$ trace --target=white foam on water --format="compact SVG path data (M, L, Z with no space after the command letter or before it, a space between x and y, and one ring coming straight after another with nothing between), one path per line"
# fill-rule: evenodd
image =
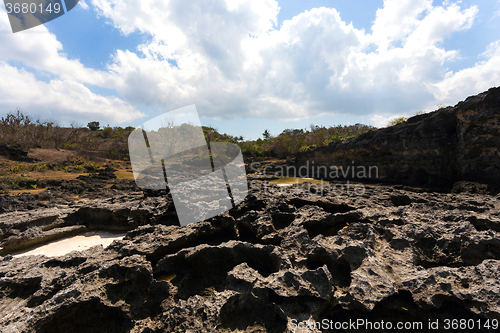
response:
M125 233L121 233L101 231L93 231L91 232L87 232L83 234L55 241L45 245L33 249L16 253L13 257L20 257L30 255L43 255L51 257L64 255L73 251L83 251L93 246L101 244L105 247L109 246L113 241L122 239L125 235Z

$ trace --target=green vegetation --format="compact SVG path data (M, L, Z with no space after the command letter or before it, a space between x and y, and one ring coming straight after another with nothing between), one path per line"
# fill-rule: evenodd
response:
M263 139L259 139L254 141L248 141L239 143L245 157L270 157L285 158L293 156L299 152L318 147L328 145L333 142L341 141L376 129L375 127L367 125L357 124L353 125L345 126L340 125L328 128L323 126L311 125L309 130L297 129L287 129L274 138L267 129L263 134Z
M19 173L25 170L25 166L21 164L17 164L19 165L12 166L10 167L10 171L14 173Z
M205 138L207 142L228 142L237 143L244 140L245 139L241 136L239 137L233 136L226 134L220 134L215 128L203 126L202 127Z
M34 120L17 109L17 113L8 113L5 118L0 118L0 142L16 146L26 150L38 148L49 149L63 149L75 151L75 155L65 162L62 169L68 172L72 170L83 172L86 160L102 161L103 158L124 161L129 161L128 136L135 128L131 126L125 128L107 126L101 130L99 121L90 121L85 129L74 125L70 128L58 126L53 122ZM315 125L311 125L309 129L287 129L278 135L274 137L267 128L263 133L262 138L252 141L244 141L243 137L219 133L214 127L202 126L203 133L207 142L230 142L239 145L245 157L287 158L306 150L354 137L375 129L375 127L361 124L356 125L327 127ZM177 135L168 135L175 138L185 137L194 129L189 124L157 130L157 135L161 135L168 130L174 130ZM34 165L29 168L33 171L41 171L46 169L48 165ZM14 166L10 172L17 173L23 172L23 166ZM178 142L174 139L166 144L177 146Z
M41 121L24 114L19 109L13 113L9 113L4 117L0 118L0 143L4 143L26 149L34 148L43 144L47 146L47 148L61 148L64 142L68 142L71 136L66 129L62 129L53 122L49 121Z
M87 170L81 165L76 165L72 168L75 170L77 170L83 173L84 172Z
M96 121L91 121L93 122L89 122L87 126L91 131L98 131L100 128L100 123Z
M99 131L99 122L95 121L89 123L88 125L91 130L73 125L70 127L64 127L58 126L54 121L42 121L25 114L19 109L14 112L10 112L4 117L0 118L0 144L7 144L27 150L39 148L48 149L64 149L77 151L79 155L99 160L104 158L121 159L128 158L128 136L135 128L130 126L126 128L116 127L107 127Z
M48 168L46 164L35 164L31 166L31 171L36 171L41 172L47 169Z
M408 118L404 117L400 117L390 121L389 125L392 126L404 123L406 122Z
M128 136L135 128L130 126L125 128L119 127L111 127L109 126L99 131L98 137L105 139L111 138L116 139L120 139L127 138Z
M404 123L409 119L405 117L400 117L389 121L388 126L392 126ZM415 112L413 116L421 115L426 113L427 112L421 110L416 112ZM438 109L442 109L448 107L450 107L444 104L438 104Z

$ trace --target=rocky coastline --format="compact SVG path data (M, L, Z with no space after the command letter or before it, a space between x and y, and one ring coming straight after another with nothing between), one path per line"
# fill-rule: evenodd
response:
M281 161L280 166L300 165L308 159L319 165L334 162L340 165L379 165L380 178L361 183L353 179L335 179L327 188L311 182L281 186L268 184L275 177L264 172L276 170L276 163L260 163L257 169L247 164L249 195L236 207L211 219L181 227L169 191L142 191L131 180L116 180L111 169L97 173L94 177L57 183L42 193L0 197L0 330L7 333L32 332L129 332L138 333L167 332L390 332L398 328L439 332L492 332L498 329L500 318L500 194L496 187L500 182L498 146L500 122L500 88L493 88L456 106L411 118L405 123L301 154L293 161ZM54 257L40 255L17 257L16 252L93 230L126 232L126 236L105 248L101 246Z
M234 209L206 221L180 228L169 194L133 192L83 203L1 214L0 218L2 257L0 263L0 307L2 332L299 332L292 323L328 320L336 322L363 319L369 321L420 322L467 319L482 322L500 320L500 196L469 193L422 193L405 190L401 186L366 184L364 195L308 194L293 192L299 185L292 185L287 193L277 186L268 186L264 192L255 184L244 202ZM41 256L13 257L8 253L39 241L44 242L54 235L76 234L89 230L129 230L124 239L115 241L105 249L100 246L54 258ZM360 332L371 331L359 327Z

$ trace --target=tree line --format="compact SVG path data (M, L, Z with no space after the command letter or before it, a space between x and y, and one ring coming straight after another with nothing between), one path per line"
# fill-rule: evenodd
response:
M120 159L127 158L128 154L128 136L135 128L130 126L125 128L108 126L101 128L100 123L96 121L89 122L86 127L73 124L69 127L62 127L52 121L42 121L25 114L18 110L0 118L0 143L10 144L27 150L35 148L60 149L66 149L82 151L100 151L110 157L115 156ZM377 128L369 125L357 124L353 125L340 125L328 127L316 125L312 125L307 129L287 129L274 137L267 128L263 133L262 137L256 140L246 140L241 136L235 136L218 132L214 127L202 126L203 133L207 142L230 142L238 144L245 158L267 157L272 158L285 158L293 156L302 151L326 145L360 135Z

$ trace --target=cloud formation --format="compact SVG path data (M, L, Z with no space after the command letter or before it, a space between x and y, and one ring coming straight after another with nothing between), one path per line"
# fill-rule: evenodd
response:
M281 119L297 119L323 114L349 114L364 115L389 111L405 112L463 97L462 93L469 94L477 91L460 92L452 86L442 86L443 80L456 85L450 76L443 71L444 64L458 57L458 51L445 49L440 46L444 39L457 32L470 29L478 12L477 7L462 8L456 3L449 2L443 6L433 6L430 0L406 1L386 0L383 8L378 10L371 32L359 30L343 21L336 9L320 8L304 12L276 28L278 2L270 0L256 1L245 0L235 1L213 0L194 4L179 0L163 1L130 1L126 6L119 0L92 0L100 14L108 18L125 33L136 31L151 34L152 42L140 46L144 58L129 52L118 52L111 69L125 79L117 90L135 102L164 105L171 109L194 102L200 106L204 116L226 118L236 116ZM481 90L495 84L495 80L487 80L475 88ZM477 76L476 81L483 81L482 77Z
M85 10L88 10L89 8L89 7L85 1L86 0L81 0L77 3Z
M0 80L0 101L2 101L2 107L12 111L22 105L22 109L36 110L38 115L43 115L45 119L64 120L69 121L85 119L104 119L115 123L130 122L145 115L137 110L131 105L116 97L104 97L93 93L82 84L73 80L65 80L53 79L48 83L37 80L33 74L25 70L16 68L0 61L0 73L10 79L6 80Z
M0 44L2 48L0 55L0 72L3 76L0 80L0 110L4 112L12 111L17 108L34 111L30 113L45 117L66 121L92 119L96 117L107 121L119 123L132 121L145 115L127 102L116 97L105 97L92 93L84 84L113 88L116 78L108 73L87 68L77 60L71 60L62 52L63 47L54 34L50 33L44 25L32 29L14 34L6 33L0 34ZM9 31L10 27L6 13L0 13L0 31ZM43 79L38 78L35 73Z
M465 7L458 2L447 1L440 6L434 6L431 0L385 0L383 8L378 10L371 31L360 30L344 21L336 9L318 8L303 12L277 27L278 2L273 0L206 0L200 1L166 0L91 0L94 10L125 34L140 32L150 37L147 43L138 46L138 53L120 49L114 54L105 72L87 68L78 61L67 59L56 37L49 33L40 40L29 38L21 42L0 34L0 43L8 46L0 56L1 66L15 78L25 77L35 89L25 86L33 92L42 91L55 101L61 92L61 81L66 85L67 104L57 104L60 109L73 102L82 101L73 111L81 114L109 107L108 118L125 122L144 116L133 106L141 105L156 108L161 112L196 103L201 116L217 119L231 119L235 117L248 117L281 120L293 120L326 114L372 116L371 120L378 123L390 116L428 108L440 103L453 104L469 95L480 92L500 82L500 40L491 44L474 67L455 72L446 72L446 63L460 58L460 51L444 48L443 41L453 35L471 28L479 14L476 6ZM20 61L27 66L56 76L50 83L39 82L27 72L7 64L12 60ZM120 98L103 97L92 93L85 85L93 85L116 90ZM14 92L8 90L0 96L0 104L15 103ZM0 17L0 30L7 22Z

